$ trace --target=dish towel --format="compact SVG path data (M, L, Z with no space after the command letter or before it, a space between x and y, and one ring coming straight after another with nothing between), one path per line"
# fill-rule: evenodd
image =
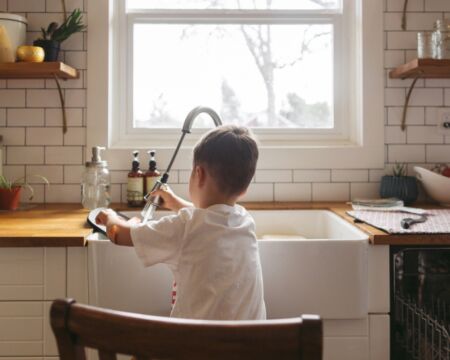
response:
M427 221L423 223L418 223L413 225L408 229L403 229L401 226L401 220L405 218L420 218L420 215L402 212L365 211L348 211L347 214L356 219L392 234L417 234L415 233L429 234L450 233L450 209L442 210L426 210Z

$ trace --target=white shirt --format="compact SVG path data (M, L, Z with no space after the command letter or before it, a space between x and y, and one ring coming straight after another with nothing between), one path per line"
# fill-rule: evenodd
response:
M222 320L255 320L267 318L263 296L263 284L261 267L256 237L254 220L244 208L238 205L232 206L218 204L205 209L200 209L191 207L181 209L177 215L171 215L158 220L139 225L131 229L131 237L137 254L145 266L161 263L167 264L173 272L177 286L177 298L171 313L172 317L199 319Z

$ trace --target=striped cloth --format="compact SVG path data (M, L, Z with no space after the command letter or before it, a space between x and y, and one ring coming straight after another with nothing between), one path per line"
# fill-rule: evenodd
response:
M408 218L417 219L415 218L420 218L420 215L402 212L365 211L349 211L346 213L356 219L380 229L392 234L411 234L416 233L429 234L450 233L450 209L440 209L438 210L426 210L427 221L423 223L418 223L413 225L408 229L403 229L401 226L401 220Z

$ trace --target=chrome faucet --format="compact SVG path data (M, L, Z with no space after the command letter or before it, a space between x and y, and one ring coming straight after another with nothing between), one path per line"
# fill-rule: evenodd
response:
M216 127L217 127L223 124L219 116L213 109L207 107L199 106L189 112L184 122L182 129L182 134L169 164L166 170L161 179L156 182L154 186L149 193L145 196L146 204L143 209L141 213L143 218L142 222L145 223L154 216L155 211L160 205L160 196L151 196L150 193L161 188L164 185L168 183L169 173L177 155L186 134L191 133L192 126L194 121L200 113L207 113L212 119Z

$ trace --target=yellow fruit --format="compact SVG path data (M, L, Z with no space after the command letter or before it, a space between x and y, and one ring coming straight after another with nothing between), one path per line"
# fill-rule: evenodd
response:
M17 50L17 57L19 61L28 62L42 62L44 61L45 53L43 49L43 48L35 46L20 46Z

